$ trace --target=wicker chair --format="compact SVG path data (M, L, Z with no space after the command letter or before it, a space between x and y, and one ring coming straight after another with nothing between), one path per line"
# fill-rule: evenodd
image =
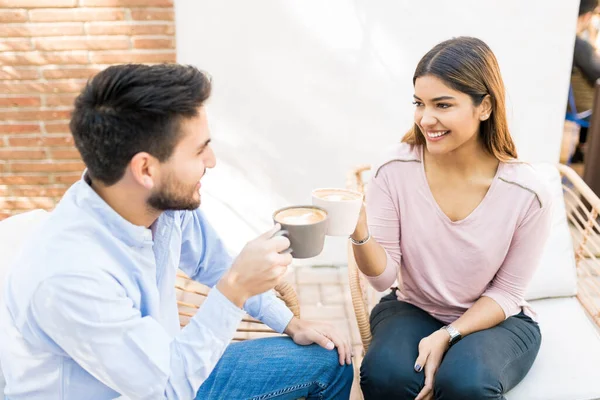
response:
M204 285L194 281L182 272L178 272L175 286L176 290L178 308L181 328L185 326L193 316L202 304L210 289ZM261 322L247 315L242 321L233 339L234 342L264 337L279 336L281 335L268 327ZM300 317L300 309L298 299L295 291L291 284L287 282L281 282L275 289L276 294L287 306L291 310L295 317Z
M556 165L562 178L562 185L566 211L573 242L577 275L577 299L597 328L600 329L600 226L598 217L600 213L600 199L594 193L572 169L564 165ZM370 287L357 267L351 243L348 240L348 273L353 305L363 347L363 357L368 349L372 338L369 323L370 312L381 296ZM365 193L366 180L364 176L372 169L369 165L360 165L349 173L347 183L348 188Z

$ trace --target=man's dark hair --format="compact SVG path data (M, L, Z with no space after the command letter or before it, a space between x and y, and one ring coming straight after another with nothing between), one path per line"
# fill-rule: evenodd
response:
M197 116L198 108L210 97L211 87L210 78L195 67L175 64L147 65L134 64L110 66L90 80L75 101L75 106L70 124L75 144L87 166L90 177L100 181L106 185L112 185L123 177L126 167L134 155L140 152L147 152L162 162L170 157L179 139L179 127L182 119Z
M590 12L593 12L598 6L598 0L580 0L579 11L578 17L579 16L581 16Z

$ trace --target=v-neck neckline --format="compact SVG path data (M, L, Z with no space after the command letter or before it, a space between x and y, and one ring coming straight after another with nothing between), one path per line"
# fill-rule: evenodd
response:
M477 213L482 209L494 190L499 179L500 173L504 163L500 161L497 168L496 172L491 184L483 198L475 208L465 217L459 220L454 221L443 211L434 196L425 172L424 149L422 145L420 150L421 168L421 176L425 185L427 194L438 214L448 223L456 225L462 224L468 222Z

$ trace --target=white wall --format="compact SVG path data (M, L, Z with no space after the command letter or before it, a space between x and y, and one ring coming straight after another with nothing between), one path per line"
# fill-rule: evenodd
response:
M488 43L498 58L507 89L510 125L521 156L527 160L557 162L567 93L578 4L578 0L466 0L417 2L413 0L255 0L215 0L211 1L177 0L175 4L178 62L194 64L214 77L214 91L208 107L219 166L207 176L203 198L206 211L231 248L238 251L244 242L269 226L271 211L280 206L309 202L312 187L344 186L346 172L355 164L373 161L391 143L399 141L412 122L412 75L419 59L436 43L454 36L465 35L477 36ZM329 240L321 262L343 262L342 240Z

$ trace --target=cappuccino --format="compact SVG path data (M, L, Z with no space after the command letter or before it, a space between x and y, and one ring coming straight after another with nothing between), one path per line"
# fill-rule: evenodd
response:
M328 227L327 234L331 236L347 236L353 233L356 226L363 201L363 194L357 191L339 188L319 188L312 191L312 204L323 209L327 212L328 220Z
M361 194L341 189L323 189L319 190L313 191L313 195L323 200L334 201L351 201L356 200L362 198Z
M289 208L277 213L274 217L276 222L287 225L310 225L324 220L328 216L325 212L315 208L305 207L300 207L296 208Z

